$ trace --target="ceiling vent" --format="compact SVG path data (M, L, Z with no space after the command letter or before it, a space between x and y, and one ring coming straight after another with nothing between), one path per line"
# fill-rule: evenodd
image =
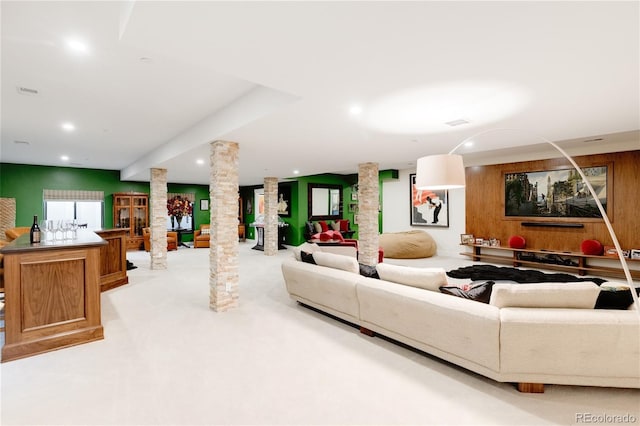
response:
M14 140L14 143L18 145L29 145L30 143L28 141L20 140Z
M445 124L450 126L453 127L465 124L469 124L470 123L468 120L464 119L456 119L458 120L448 121L450 122L445 122Z
M589 139L582 141L585 143L596 142L605 140L602 138L591 138L593 139Z
M25 87L20 87L20 85L17 89L18 93L25 95L27 95L34 96L39 94L38 90Z

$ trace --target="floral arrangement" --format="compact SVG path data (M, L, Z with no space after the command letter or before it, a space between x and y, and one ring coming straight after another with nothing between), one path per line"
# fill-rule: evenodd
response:
M167 201L167 205L168 215L173 216L179 218L186 216L191 215L192 211L192 205L189 200L185 199L178 195L172 198Z

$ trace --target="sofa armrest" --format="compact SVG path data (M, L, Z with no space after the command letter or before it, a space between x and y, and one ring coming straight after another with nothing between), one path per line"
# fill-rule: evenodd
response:
M173 231L168 231L167 233L167 237L175 238L177 241L178 235L178 233Z
M201 235L201 230L197 229L199 230L195 230L194 233L194 240L197 237Z

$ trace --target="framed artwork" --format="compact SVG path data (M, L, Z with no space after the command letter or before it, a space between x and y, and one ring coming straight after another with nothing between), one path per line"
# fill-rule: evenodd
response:
M417 226L444 227L449 227L449 207L448 190L418 190L415 185L416 174L410 174L410 226Z
M508 173L504 173L505 209L505 216L510 217L597 218L602 218L601 214L586 184L576 170L572 168L554 170ZM610 174L613 170L611 165L582 168L606 212L607 204L611 204L611 184Z
M291 185L279 185L278 190L278 215L284 217L291 217Z
M209 200L207 199L201 199L200 202L200 210L209 210Z

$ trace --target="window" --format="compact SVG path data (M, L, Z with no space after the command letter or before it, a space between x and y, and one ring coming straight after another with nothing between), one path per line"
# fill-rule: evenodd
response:
M76 219L82 225L86 224L88 230L92 230L103 229L104 196L102 191L79 191L57 190L44 190L44 211L46 220L53 220Z

